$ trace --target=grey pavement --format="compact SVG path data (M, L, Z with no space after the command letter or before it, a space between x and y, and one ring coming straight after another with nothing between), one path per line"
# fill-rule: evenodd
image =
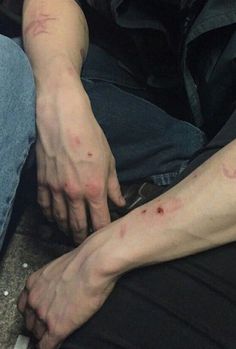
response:
M61 255L69 250L69 240L62 235L55 226L47 224L42 217L39 212L35 207L28 207L25 211L17 228L15 233L12 238L3 259L0 263L0 349L14 349L17 339L19 335L29 336L24 327L24 323L21 316L18 312L16 306L18 296L21 289L23 289L25 281L30 273L38 269L45 264ZM27 349L33 349L34 345L32 339Z

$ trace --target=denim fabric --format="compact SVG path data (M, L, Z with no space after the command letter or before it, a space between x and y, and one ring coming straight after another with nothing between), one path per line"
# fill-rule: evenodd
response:
M21 171L26 159L31 145L35 139L35 93L33 77L29 62L21 48L10 39L0 35L0 161L1 165L0 170L0 249L1 249L9 220L16 191L19 181Z

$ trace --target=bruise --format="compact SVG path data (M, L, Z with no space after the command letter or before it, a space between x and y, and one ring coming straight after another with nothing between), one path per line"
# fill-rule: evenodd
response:
M80 139L78 136L73 136L72 138L71 145L73 149L77 149L77 147L81 144Z
M69 67L68 66L67 71L70 76L76 76L77 74L74 68L73 67Z
M236 179L236 170L232 170L228 169L224 164L222 168L223 174L224 176L229 179Z
M122 239L124 238L127 232L126 225L124 224L122 224L119 231L119 238Z
M51 17L50 15L44 14L40 14L36 20L31 21L25 29L24 32L25 35L30 34L34 37L35 37L41 34L49 34L49 32L47 26L48 22L57 20L57 18L55 17Z

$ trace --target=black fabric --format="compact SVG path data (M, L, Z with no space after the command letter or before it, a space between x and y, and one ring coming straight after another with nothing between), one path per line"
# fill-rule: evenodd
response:
M116 28L116 48L113 52L118 55L124 65L129 70L148 87L153 89L156 99L156 103L173 115L189 121L202 128L211 138L215 135L232 113L236 96L235 52L236 4L234 0L221 1L217 0L197 0L177 2L157 0L144 1L140 0L94 0L93 5L96 10L108 18ZM179 106L176 102L176 95L181 98L181 105L185 100L189 105L190 109L186 108L179 112L175 113L174 109L179 110ZM103 42L105 48L112 51L114 45L108 40L107 45ZM169 109L167 99L171 100L169 105L177 104L176 108ZM187 100L183 89L183 85L187 94ZM108 33L112 38L112 30ZM129 49L122 49L124 46ZM214 126L211 125L214 119Z

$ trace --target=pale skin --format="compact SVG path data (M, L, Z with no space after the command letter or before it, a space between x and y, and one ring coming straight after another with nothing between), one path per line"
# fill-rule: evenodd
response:
M236 141L233 141L201 166L180 183L158 198L133 211L126 216L93 234L78 248L54 261L30 276L20 297L18 305L19 309L25 317L27 328L33 332L38 339L40 349L54 349L72 332L79 327L98 311L111 292L117 280L123 273L138 267L165 262L219 246L236 240L236 178L235 174L236 166Z
M86 20L79 6L72 0L25 0L24 5L23 35L25 49L31 62L34 72L37 90L37 120L38 138L36 147L38 175L38 201L48 219L56 221L61 229L72 233L75 243L80 243L87 235L87 225L86 206L89 209L93 226L96 231L110 223L110 218L107 201L108 197L118 206L123 206L125 202L122 196L116 172L115 161L105 136L102 130L95 119L89 99L84 89L80 78L81 68L88 49L88 30Z
M39 349L55 349L67 336L84 323L100 309L122 274L137 267L161 263L226 244L236 240L236 141L233 141L176 186L158 198L139 208L114 223L106 225L109 221L108 217L99 230L86 240L76 249L54 261L30 276L19 298L18 307L25 318L27 328L39 339ZM69 188L78 184L86 188L83 175L89 173L88 168L79 174L80 168L74 166L74 157L82 158L81 167L89 159L98 156L89 140L84 148L85 135L98 130L86 95L78 78L82 62L77 61L78 57L82 57L80 38L81 33L76 32L78 46L66 52L74 33L60 32L61 42L53 46L56 39L51 31L56 24L55 18L64 20L57 9L61 6L71 20L67 22L78 24L77 17L81 19L83 15L73 1L52 0L48 1L28 0L25 4L25 44L34 69L38 88L38 121L39 133L38 150L39 172L39 200L49 218L55 216L59 218L58 212L64 212L67 205L78 201L77 195L72 195L77 192L61 185L71 179ZM76 241L87 234L81 233L81 205L75 205L75 213L64 215L61 223L66 230L70 225L76 225L75 236ZM79 99L80 103L72 106L63 104L64 98ZM44 40L47 44L51 35L53 38L48 55L42 50ZM73 128L68 131L68 123L64 123L67 116L73 120ZM47 26L42 26L40 14L48 15L43 17L44 21L47 17ZM105 154L108 146L102 135L101 136ZM78 134L74 135L75 126L78 121ZM37 23L40 16L40 22L36 29L32 22ZM79 195L81 203L87 195ZM63 175L56 173L57 166ZM55 94L50 95L53 85ZM71 215L76 222L70 223ZM121 196L118 188L116 196ZM109 163L107 154L105 164ZM57 147L60 154L57 158ZM82 117L77 120L77 114ZM81 146L77 152L77 146ZM67 194L69 198L64 199Z

